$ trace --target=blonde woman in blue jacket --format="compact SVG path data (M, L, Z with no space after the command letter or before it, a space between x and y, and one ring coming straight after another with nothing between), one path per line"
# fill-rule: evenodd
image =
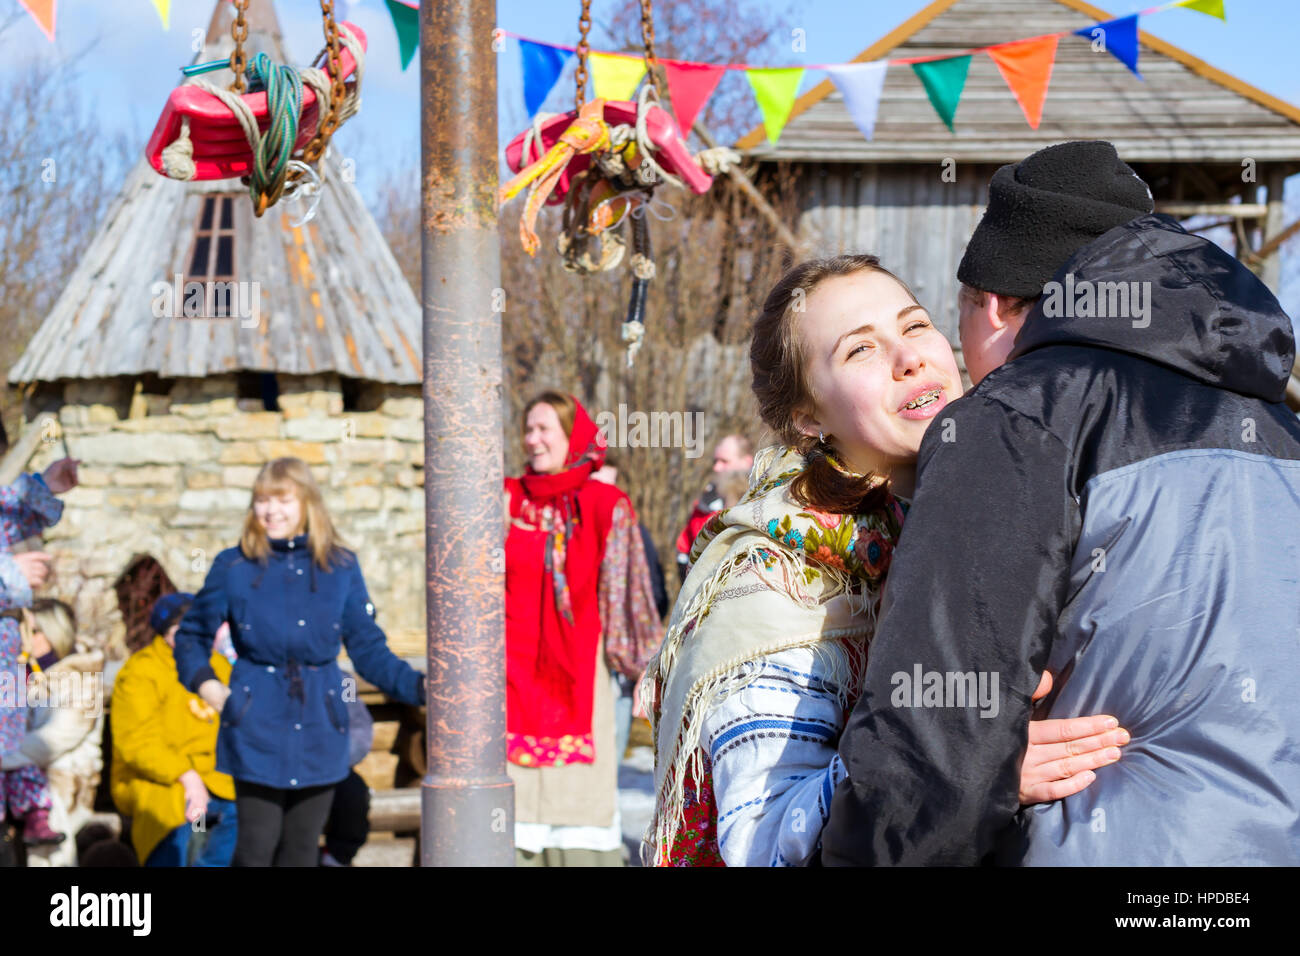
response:
M179 680L221 712L216 769L234 777L240 832L232 866L316 866L319 839L329 812L335 786L348 775L348 721L344 677L336 659L344 646L357 673L398 701L416 706L425 704L424 676L393 655L379 626L355 554L341 544L307 464L296 458L281 458L264 465L256 478L240 544L219 554L175 638ZM227 620L237 656L228 688L216 679L207 662L211 636Z

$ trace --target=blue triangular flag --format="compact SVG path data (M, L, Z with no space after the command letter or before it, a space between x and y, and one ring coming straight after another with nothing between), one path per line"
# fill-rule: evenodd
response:
M827 68L828 73L841 93L846 107L851 117L866 139L872 139L880 99L888 63L878 61L874 62L839 65Z
M531 118L539 109L559 77L570 55L569 51L520 39L520 47L524 78L524 95L527 114Z
M1138 33L1138 14L1133 14L1103 22L1075 31L1075 34L1096 42L1099 39L1104 45L1105 50L1113 55L1122 62L1136 75L1141 77L1137 67L1139 50Z

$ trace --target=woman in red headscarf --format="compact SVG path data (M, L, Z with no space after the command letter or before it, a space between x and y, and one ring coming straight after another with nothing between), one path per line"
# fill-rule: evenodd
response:
M516 792L516 858L520 865L622 865L624 858L617 799L617 771L621 754L614 753L614 672L638 680L662 635L635 513L626 494L614 486L590 479L605 460L605 439L583 407L569 395L547 391L532 399L524 409L523 440L528 463L522 477L505 479L509 519L506 548L507 752Z

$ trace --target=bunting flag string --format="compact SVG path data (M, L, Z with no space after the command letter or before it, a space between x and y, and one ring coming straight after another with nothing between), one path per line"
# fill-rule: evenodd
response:
M1224 6L1224 0L1179 0L1174 5L1197 11L1216 18L1226 21Z
M775 144L790 117L801 81L808 70L824 70L838 89L851 117L866 138L872 139L886 72L890 65L910 65L939 117L951 131L973 54L988 53L1033 129L1040 123L1060 38L1074 34L1090 42L1095 51L1110 53L1139 78L1139 18L1181 7L1226 22L1225 0L1169 0L1163 4L1075 30L1020 39L938 57L894 58L863 63L811 64L795 67L768 67L743 63L715 64L662 58L668 96L683 136L689 136L692 125L727 71L744 70L755 97L768 137ZM575 48L546 42L499 29L493 35L510 36L519 42L524 76L524 98L529 117L533 116L553 89ZM646 71L639 56L594 50L588 55L594 96L617 100L630 100ZM397 36L402 70L407 69L419 45L419 0L384 0ZM51 43L55 41L58 0L17 0ZM170 29L171 0L150 0L165 30ZM338 0L348 9L364 0Z
M19 4L27 11L51 43L55 42L55 31L57 12L57 0L18 0Z
M973 55L988 53L1032 129L1040 124L1061 36L1077 35L1091 42L1095 51L1110 53L1139 78L1139 18L1179 7L1225 20L1224 0L1170 0L1165 4L1075 30L1037 36L967 50L944 57L899 57L862 63L813 64L797 67L767 67L745 63L711 64L680 60L663 60L669 95L684 137L727 71L744 70L755 97L769 141L775 144L789 119L803 77L808 70L824 70L838 89L850 115L866 139L872 139L886 73L889 65L909 65L939 117L951 131ZM592 51L590 58L597 97L630 99L644 72L635 56ZM547 43L501 29L503 35L557 51L574 52L574 47ZM529 116L534 114L537 101L526 93Z
M695 119L725 73L727 67L665 59L659 59L666 77L669 100L683 138L688 138Z
M827 71L841 94L852 119L867 140L872 140L879 103L888 66L887 60L830 67Z
M780 133L790 116L799 85L805 72L803 67L792 68L748 69L745 74L755 94L769 140L774 144L779 140Z
M419 38L419 17L418 4L407 3L402 0L385 0L399 41L399 53L403 72L408 67L418 46Z
M525 103L530 118L539 110L546 97L554 86L571 54L567 51L521 39L519 43L523 70Z
M593 91L596 98L621 101L630 100L646 71L645 63L641 57L615 54L599 53L593 51L589 56L589 66Z
M1019 104L1031 128L1038 129L1054 62L1059 38L1054 35L1023 41L992 48L986 51L998 68L1004 80Z
M1084 37L1092 41L1094 50L1108 52L1124 63L1136 76L1141 77L1138 67L1138 20L1139 14L1132 14L1127 16L1099 23L1089 27L1074 31L1074 34Z
M171 0L152 0L153 5L158 13L165 31L169 30L169 17Z
M963 56L918 62L911 64L913 70L921 81L933 106L949 130L953 130L953 118L964 86L972 56L968 54Z

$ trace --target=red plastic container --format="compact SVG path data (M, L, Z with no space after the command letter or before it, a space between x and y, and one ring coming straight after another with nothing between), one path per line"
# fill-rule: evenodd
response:
M152 167L163 175L162 151L180 136L182 119L188 117L196 180L212 180L236 178L249 174L252 168L252 156L242 126L228 107L214 95L195 86L183 85L172 91L146 147L146 155ZM319 120L319 107L315 91L304 85L302 110L295 150L301 149L316 133ZM266 92L244 94L242 98L251 108L263 133L269 126ZM340 46L341 69L345 79L354 73L356 62L346 46ZM353 23L345 23L363 47L367 48L366 34ZM315 65L324 68L324 58Z
M646 121L647 134L655 149L655 161L668 172L681 178L694 193L701 194L708 192L713 178L695 162L682 138L677 125L668 113L659 106L652 105ZM576 109L540 123L542 144L540 148L534 143L527 158L522 157L524 139L528 131L521 132L507 144L505 154L508 167L516 173L539 158L554 145L577 116ZM562 203L573 175L587 168L590 162L589 154L580 154L573 157L560 176L557 186L548 199L547 204L554 205ZM602 116L608 125L636 125L636 104L627 101L606 101Z

